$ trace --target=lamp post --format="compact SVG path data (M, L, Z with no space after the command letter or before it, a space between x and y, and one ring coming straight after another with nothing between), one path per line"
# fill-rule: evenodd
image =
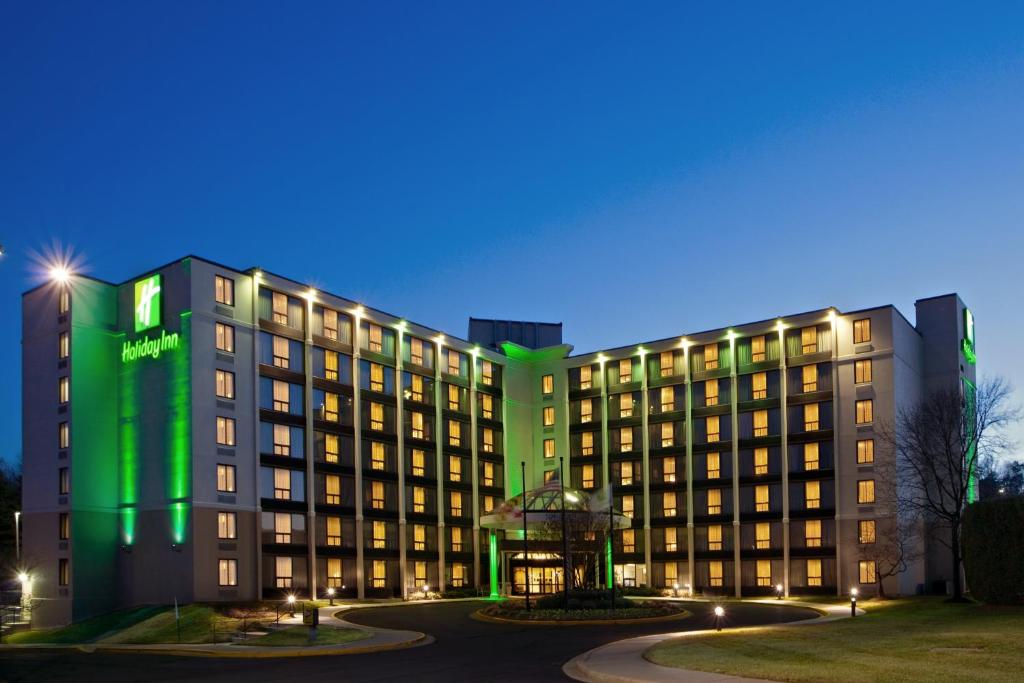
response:
M429 584L424 584L422 588L423 599L425 600L428 599L429 588Z
M724 615L724 608L720 606L715 606L714 610L716 629L719 633L722 629L721 625L721 621Z
M329 605L334 607L334 600L335 590L332 586L327 589L327 593L329 598Z
M674 582L673 587L673 597L674 597L678 598L679 588L679 584Z
M296 599L294 594L288 594L286 601L288 605L290 617L295 617L295 609L294 607Z
M852 588L851 587L850 596L851 617L856 617L856 606L858 591L859 590L856 587Z

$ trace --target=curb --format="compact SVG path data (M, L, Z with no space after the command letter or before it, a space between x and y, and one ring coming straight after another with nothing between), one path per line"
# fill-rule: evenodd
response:
M652 623L672 621L690 617L692 613L687 610L683 610L679 613L654 617L647 617L620 619L563 620L533 620L504 618L483 614L483 609L472 612L470 616L475 620L492 623L532 626L583 626L606 625L623 625Z

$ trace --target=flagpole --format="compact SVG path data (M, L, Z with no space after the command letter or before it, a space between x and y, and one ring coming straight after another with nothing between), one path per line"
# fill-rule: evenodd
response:
M521 462L522 472L522 505L523 527L524 568L525 586L526 610L530 611L530 585L527 532L527 517L526 513L527 509L526 466L525 460Z

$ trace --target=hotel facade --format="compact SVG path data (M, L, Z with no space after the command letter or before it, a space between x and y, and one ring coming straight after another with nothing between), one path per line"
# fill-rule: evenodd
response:
M893 527L893 507L878 493L887 459L876 432L933 387L975 383L973 319L955 293L916 301L916 326L890 305L853 312L826 309L580 355L561 342L561 326L472 320L467 341L258 269L237 270L190 255L118 285L79 275L32 289L23 296L23 565L31 575L36 625L59 624L133 604L276 599L288 593L357 598L413 595L425 587L475 587L484 593L514 593L558 588L561 562L522 554L522 535L481 528L480 517L523 489L540 486L563 467L565 485L591 492L611 484L615 506L633 522L613 536L614 577L618 583L731 595L832 593L875 590L877 545ZM885 583L889 593L929 591L951 579L941 549L923 540L925 553L907 571Z

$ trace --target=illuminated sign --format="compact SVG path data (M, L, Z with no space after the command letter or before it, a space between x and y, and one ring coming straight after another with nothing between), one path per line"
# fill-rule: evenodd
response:
M171 333L161 330L159 338L153 339L147 335L133 341L127 341L123 342L121 359L123 363L131 362L143 358L150 358L157 359L165 351L171 351L179 349L179 333Z
M964 337L962 340L962 353L969 364L976 364L975 339L975 328L973 315L971 311L965 307L964 310Z
M161 321L161 307L162 299L161 274L155 274L134 284L134 326L136 333L158 326Z

